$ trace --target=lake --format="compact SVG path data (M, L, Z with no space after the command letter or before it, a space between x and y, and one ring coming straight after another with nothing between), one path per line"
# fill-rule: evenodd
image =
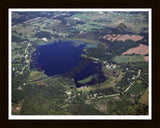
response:
M79 63L85 60L85 59L81 57L81 54L85 52L83 50L86 46L86 44L77 44L71 41L60 41L49 44L37 46L36 51L32 54L32 58L31 69L34 70L44 71L45 74L49 76L54 76L54 75L67 73L74 69L75 67L79 65ZM106 78L104 76L102 70L101 71L102 65L99 63L95 63L91 60L90 59L88 64L77 73L76 72L74 77L73 75L73 78L77 87L84 86L83 84L79 84L77 81L81 80L90 76L91 75L97 74L98 75L97 79L93 79L92 81L88 82L88 85L93 85L91 84L99 83L105 81Z

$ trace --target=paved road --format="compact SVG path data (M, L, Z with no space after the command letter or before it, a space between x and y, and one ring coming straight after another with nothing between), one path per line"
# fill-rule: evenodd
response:
M27 52L27 50L30 45L31 45L30 42L29 42L25 50L25 55ZM22 71L18 74L23 74L23 72L25 68L25 65L22 69Z

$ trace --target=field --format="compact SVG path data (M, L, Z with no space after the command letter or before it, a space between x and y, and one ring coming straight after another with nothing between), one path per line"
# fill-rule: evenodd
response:
M111 35L108 34L104 36L103 35L103 39L104 39L114 42L115 40L119 41L123 41L130 40L135 41L135 42L143 39L143 37L138 35L118 35L114 34L114 35L109 34Z
M132 48L123 53L122 55L136 54L144 55L148 55L149 53L149 47L146 45L140 44L138 47ZM148 62L149 60L149 56L144 56L144 61Z
M88 77L82 80L79 80L78 83L82 83L80 84L86 83L91 81L92 79L97 77L96 73L95 75L91 76Z
M67 85L66 81L60 77L48 77L48 76L43 73L45 72L32 71L30 74L28 81L32 81L34 82L28 82L28 84L36 84L40 86L46 86L44 87L51 86L56 85L54 86L60 85L60 84L64 86ZM35 80L39 80L37 81L33 81Z
M122 55L120 56L116 56L113 58L113 62L114 61L117 63L122 63L135 62L140 62L144 61L144 56L142 55L131 55L133 56L129 55Z
M85 38L81 39L83 38L66 38L66 40L70 40L73 41L78 42L82 43L80 42L90 44L92 45L93 43L93 45L98 43L102 43L101 42L96 40L97 41L93 40L92 40Z
M144 92L139 100L140 103L148 105L148 94L149 92L148 87Z
M140 44L138 47L132 48L123 53L123 55L130 54L139 54L144 55L149 54L149 47L146 45Z
M149 56L144 56L144 61L148 62L149 60Z
M137 95L141 93L142 93L145 88L145 86L143 85L141 80L137 80L135 84L132 86L128 92L130 94Z

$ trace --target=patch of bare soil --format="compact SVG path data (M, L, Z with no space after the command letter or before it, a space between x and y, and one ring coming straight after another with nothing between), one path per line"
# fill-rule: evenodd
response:
M148 62L149 60L149 56L144 56L144 61Z
M140 44L138 47L132 48L123 53L123 55L130 54L139 54L144 55L149 54L149 47L146 45ZM146 58L147 60L147 57Z

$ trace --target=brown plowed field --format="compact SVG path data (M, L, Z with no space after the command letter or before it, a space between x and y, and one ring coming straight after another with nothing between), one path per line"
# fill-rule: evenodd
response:
M130 54L139 54L144 55L149 54L149 49L147 45L140 44L138 47L132 48L123 53L123 55Z
M144 38L142 36L134 35L120 35L120 34L116 36L117 35L113 35L115 34L112 35L116 37L111 37L113 36L108 34L104 36L103 35L103 39L104 39L108 40L112 42L116 40L121 41L127 41L125 40L129 39L136 42L136 41L141 40Z
M149 56L144 56L144 61L148 62L149 60Z

